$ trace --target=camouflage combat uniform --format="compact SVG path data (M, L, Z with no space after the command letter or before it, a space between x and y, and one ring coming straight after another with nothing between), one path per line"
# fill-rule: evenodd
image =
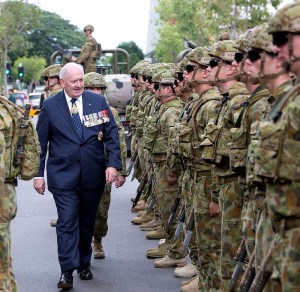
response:
M200 145L204 147L202 157L206 161L214 164L215 166L212 170L213 181L220 183L212 188L212 198L219 197L219 202L221 214L221 249L220 264L221 290L227 291L229 283L234 267L234 257L240 242L241 234L241 219L242 195L238 179L238 175L230 168L229 151L228 143L231 143L230 134L230 129L235 127L242 110L239 105L248 98L249 94L244 84L236 81L237 76L233 76L228 79L233 83L227 92L221 94L222 98L216 109L218 116L216 123L210 121L205 128L204 140ZM213 45L211 56L220 58L224 61L233 62L235 53L237 50L233 48L233 41L222 41ZM220 64L215 77L216 79L220 70ZM227 80L218 80L218 82L225 83Z

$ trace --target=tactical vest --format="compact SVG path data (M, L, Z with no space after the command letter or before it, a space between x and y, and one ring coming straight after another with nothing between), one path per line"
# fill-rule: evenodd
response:
M260 90L254 97L249 99L249 101L242 103L243 109L240 114L235 127L230 129L230 137L231 141L228 145L229 147L229 151L230 167L232 171L237 171L241 170L241 171L245 172L247 158L248 144L250 143L248 135L251 125L247 125L245 120L249 111L254 104L263 98L270 94L265 90Z
M41 151L38 138L34 126L30 121L26 133L26 137L24 145L24 156L21 160L21 164L15 167L13 163L19 140L20 132L20 128L22 121L23 114L19 108L15 105L9 102L0 96L1 104L5 106L12 118L13 126L13 132L6 131L5 136L7 140L12 142L6 145L6 157L5 161L6 173L6 179L11 180L16 177L18 177L24 180L29 180L36 176L39 170L40 156Z
M218 110L218 117L216 123L210 122L207 125L204 131L204 138L202 143L199 145L203 147L202 157L205 162L215 164L221 164L223 156L229 158L229 149L228 144L230 141L230 128L227 128L222 121L218 123L221 117L223 119L225 114L230 110L228 103L236 97L239 96L243 96L247 95L246 87L240 87L238 82L233 92L228 95L230 96L224 96L221 100L219 106L216 110Z
M147 118L147 127L145 131L144 141L145 145L145 148L150 151L152 155L166 155L169 148L168 143L165 136L159 135L161 131L161 125L160 120L162 116L170 107L180 108L181 106L180 102L178 105L177 100L173 100L164 104L160 105L159 110L156 110L155 113Z
M282 114L278 121L265 121L261 123L259 141L255 151L255 172L259 175L271 181L295 181L300 182L300 137L295 138L290 135L289 130L292 128L288 125L294 121L290 121L287 110L290 104L294 102L300 102L299 98L300 92L300 84L290 92L286 98L286 102L282 108ZM296 129L299 133L300 130Z
M190 118L183 123L180 123L178 130L179 150L180 155L187 159L191 159L193 158L199 161L197 162L201 164L202 148L200 145L203 139L198 134L197 126L195 120L198 112L203 105L209 101L214 100L219 100L219 98L212 97L207 99L199 99L195 105L192 109L190 113Z

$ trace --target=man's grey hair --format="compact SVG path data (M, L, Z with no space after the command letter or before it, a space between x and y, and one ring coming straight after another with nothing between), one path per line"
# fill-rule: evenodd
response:
M81 70L83 75L84 75L84 70L82 65L72 62L70 62L63 66L61 70L60 69L60 73L59 75L60 79L65 79L68 74L75 69L75 70L77 69Z

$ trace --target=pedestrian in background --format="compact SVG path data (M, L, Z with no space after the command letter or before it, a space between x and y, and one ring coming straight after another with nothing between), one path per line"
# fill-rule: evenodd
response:
M14 95L14 91L12 89L8 89L8 93L9 97L8 95L8 100L15 104L16 104L16 96Z

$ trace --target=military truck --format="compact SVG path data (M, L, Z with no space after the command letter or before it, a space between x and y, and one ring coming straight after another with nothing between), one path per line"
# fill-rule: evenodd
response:
M97 65L97 72L103 75L107 84L106 95L110 105L114 107L118 112L122 123L123 123L126 140L128 156L130 156L131 132L130 123L126 119L125 111L127 105L132 98L133 90L129 73L130 69L129 64L129 55L127 51L120 48L109 50L102 50L102 54L99 61L99 65ZM80 50L76 50L72 49L68 50L61 49L54 52L51 56L50 63L53 64L59 64L63 65L68 62L71 54L77 57L80 55ZM119 62L119 56L123 56L124 62ZM107 60L111 60L111 64L108 64Z

